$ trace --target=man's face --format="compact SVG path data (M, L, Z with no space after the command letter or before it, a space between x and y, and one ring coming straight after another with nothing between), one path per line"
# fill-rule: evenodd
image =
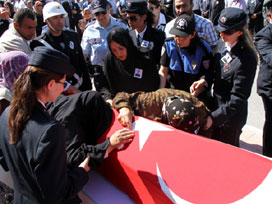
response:
M35 20L33 20L29 18L25 17L23 20L21 25L20 25L16 22L14 22L14 26L16 30L20 33L21 36L27 40L31 40L31 39L35 38L36 32L37 22L36 18Z
M110 15L110 10L108 9L107 8L106 12L99 12L94 14L95 18L99 23L101 26L105 28L109 26L108 25L110 24L110 18L111 20Z
M176 16L181 16L179 15L186 14L191 15L192 13L193 4L191 4L190 0L175 0L175 8Z
M63 28L64 28L65 20L65 15L61 14L63 15L59 15L48 18L47 20L49 23L50 24L49 27L50 31L51 29L55 32L62 32ZM51 25L53 28L53 29L50 27Z
M153 4L148 2L147 5L148 10L152 12L154 16L158 17L160 13L160 6L157 6Z
M134 13L127 13L127 17L128 23L132 30L137 29L144 27L145 23L146 15L141 15Z

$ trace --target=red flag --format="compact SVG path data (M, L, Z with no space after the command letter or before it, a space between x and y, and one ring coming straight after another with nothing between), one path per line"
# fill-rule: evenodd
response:
M173 128L169 126L136 116L133 125L135 132L135 137L132 143L126 145L123 149L112 152L108 158L104 161L99 171L110 181L116 186L123 191L136 203L171 203L171 201L177 203L232 203L240 200L241 203L247 203L256 200L256 202L265 199L268 201L272 200L270 194L272 182L272 161L258 155L233 146L199 136L187 133ZM116 119L106 137L110 136L116 131L122 127ZM115 111L115 115L119 114Z

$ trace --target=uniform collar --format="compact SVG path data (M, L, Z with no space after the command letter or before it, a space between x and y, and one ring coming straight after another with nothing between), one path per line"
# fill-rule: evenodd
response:
M143 31L139 33L138 32L135 28L136 36L140 35L141 39L143 39L144 34L147 28L147 25L146 25Z

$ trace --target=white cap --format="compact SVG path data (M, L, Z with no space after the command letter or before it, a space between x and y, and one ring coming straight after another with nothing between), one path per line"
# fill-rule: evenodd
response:
M50 2L46 4L43 9L43 18L45 22L48 18L59 15L67 15L67 12L66 12L61 4L57 2Z

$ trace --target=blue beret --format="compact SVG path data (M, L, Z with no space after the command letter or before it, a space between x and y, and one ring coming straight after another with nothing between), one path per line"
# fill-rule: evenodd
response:
M228 8L223 9L219 17L218 21L218 25L215 27L218 32L223 32L229 30L236 30L241 28L245 26L247 22L247 15L244 10L237 8L232 7L228 7Z
M44 46L40 46L35 48L33 52L31 54L29 60L28 65L34 66L42 69L61 74L65 74L69 76L72 76L75 72L75 71L74 67L70 64L70 59L68 56L61 52L55 49L49 48Z

